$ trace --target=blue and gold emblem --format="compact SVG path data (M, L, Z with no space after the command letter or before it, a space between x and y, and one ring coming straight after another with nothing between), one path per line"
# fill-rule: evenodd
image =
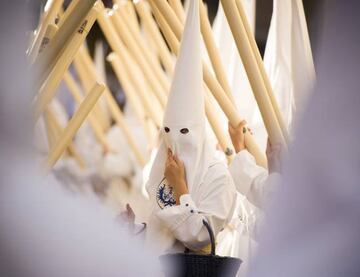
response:
M156 196L157 202L160 208L162 209L176 205L175 193L173 187L169 185L166 179L164 177L158 186Z

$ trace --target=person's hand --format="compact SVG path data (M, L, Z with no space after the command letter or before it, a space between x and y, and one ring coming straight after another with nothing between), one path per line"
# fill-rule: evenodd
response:
M168 149L167 158L165 166L165 170L164 174L166 179L173 188L175 191L176 199L176 203L179 204L179 200L182 194L188 194L188 190L186 182L185 173L185 168L183 162L178 159L172 152L170 149Z
M126 204L126 210L121 212L118 217L119 221L124 225L127 225L129 229L130 234L131 233L134 231L135 223L135 214L130 205L128 204Z
M245 140L245 136L246 132L248 132L252 133L250 129L246 127L247 122L244 120L242 121L241 121L237 127L233 128L229 122L228 126L228 130L232 141L232 143L236 152L237 153L238 153L243 150L246 149Z
M266 156L267 156L268 164L269 174L276 172L278 173L282 173L282 166L283 168L282 162L283 146L280 144L276 144L272 145L270 142L270 140L269 139L267 143Z

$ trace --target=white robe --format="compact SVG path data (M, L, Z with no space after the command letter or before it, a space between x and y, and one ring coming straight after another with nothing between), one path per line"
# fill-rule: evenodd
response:
M235 207L236 197L236 190L230 175L225 165L217 162L211 164L204 177L204 181L196 186L187 194L180 197L180 205L178 205L162 209L158 205L155 199L156 195L150 195L153 205L153 210L148 224L146 238L146 244L154 249L159 254L165 251L174 252L183 252L185 246L193 250L199 250L210 244L210 239L207 231L203 224L202 220L205 219L209 222L215 236L223 229L231 217Z
M322 25L321 38L317 58L317 66L318 82L301 123L297 126L296 135L284 173L282 183L268 207L271 212L267 214L266 222L260 238L258 253L252 268L251 277L279 277L283 276L302 277L317 277L360 276L359 250L360 246L360 170L359 125L360 111L359 107L360 99L359 67L360 59L358 52L360 41L358 37L360 22L358 14L360 7L360 1L352 1L350 6L348 1L320 1L319 13L314 18Z
M281 175L277 173L273 173L269 175L267 170L257 165L254 158L247 150L243 150L237 154L229 167L229 170L232 176L236 186L237 190L242 194L254 205L262 209L263 204L274 189L274 185L279 181L280 176Z
M277 172L269 175L267 170L257 165L253 156L247 150L243 150L238 153L230 165L229 170L233 179L238 192L237 211L229 224L224 231L220 233L218 239L220 242L219 248L220 252L219 254L237 257L243 261L237 276L246 276L253 256L256 251L257 245L257 230L262 221L262 208L264 203L274 189L274 183L281 177Z

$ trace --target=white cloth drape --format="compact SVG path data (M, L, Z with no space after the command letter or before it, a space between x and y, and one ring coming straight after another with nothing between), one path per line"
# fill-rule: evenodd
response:
M315 71L307 26L302 0L294 0L290 1L284 0L274 0L273 13L264 58L264 64L272 85L274 93L287 126L291 127L295 114L300 115L306 103L315 81Z

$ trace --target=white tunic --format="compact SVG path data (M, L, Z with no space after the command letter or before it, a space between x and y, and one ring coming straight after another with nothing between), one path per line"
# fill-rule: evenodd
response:
M209 234L203 224L203 218L208 221L214 232L215 236L222 230L231 216L235 207L236 195L236 190L230 175L225 165L221 163L217 162L211 165L205 175L202 183L193 187L189 194L180 196L180 205L175 205L167 208L161 209L156 200L156 195L150 195L153 205L153 210L148 225L146 237L146 244L154 249L159 254L165 251L173 252L175 251L180 252L184 250L184 246L196 251L201 249L210 244Z
M274 184L278 182L281 175L277 173L273 173L269 175L267 170L257 165L253 156L246 150L241 150L235 157L229 168L229 170L232 176L238 191L245 196L246 196L249 201L256 206L262 208L264 202L268 197L274 189Z

